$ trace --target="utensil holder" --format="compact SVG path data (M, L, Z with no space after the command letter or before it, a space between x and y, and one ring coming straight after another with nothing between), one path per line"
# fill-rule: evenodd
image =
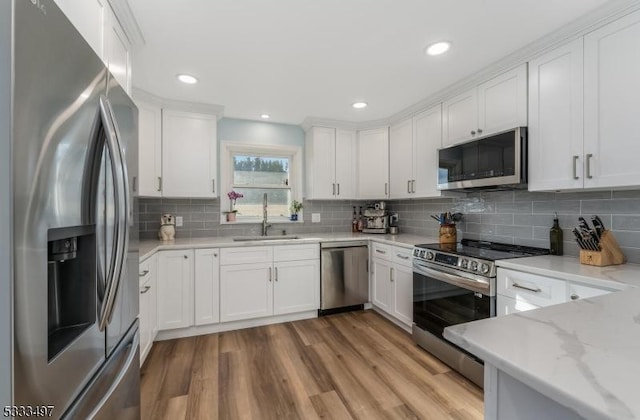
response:
M580 264L598 266L604 266L624 264L626 261L626 257L620 248L615 236L608 230L607 230L602 233L599 244L601 249L600 251L580 250Z
M455 224L444 224L440 226L439 235L439 244L453 244L457 243L457 233Z

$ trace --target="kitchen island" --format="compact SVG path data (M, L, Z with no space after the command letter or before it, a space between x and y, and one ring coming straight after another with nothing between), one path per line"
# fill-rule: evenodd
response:
M490 419L636 419L640 417L640 289L631 288L606 295L561 304L530 311L453 326L445 329L444 337L485 361L485 418ZM619 268L640 272L640 267L628 265Z

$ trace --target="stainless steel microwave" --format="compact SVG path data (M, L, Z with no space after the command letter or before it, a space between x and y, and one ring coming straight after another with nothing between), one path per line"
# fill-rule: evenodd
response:
M497 189L525 188L527 184L527 127L518 127L506 131L444 148L439 149L438 190Z

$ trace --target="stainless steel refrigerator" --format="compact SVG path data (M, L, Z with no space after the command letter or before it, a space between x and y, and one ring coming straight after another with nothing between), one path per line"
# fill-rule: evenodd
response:
M52 406L52 418L136 419L140 417L139 400L138 289L138 238L135 184L137 172L137 108L97 56L52 0L10 0L12 17L10 35L13 54L11 61L11 116L13 309L13 405L35 407Z

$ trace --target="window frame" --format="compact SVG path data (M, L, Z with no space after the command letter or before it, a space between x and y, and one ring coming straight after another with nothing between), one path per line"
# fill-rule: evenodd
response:
M273 157L289 157L289 186L291 200L296 200L302 202L302 191L303 179L302 162L303 150L301 146L279 145L268 145L248 143L241 143L222 141L221 150L220 175L221 179L220 208L220 224L254 224L262 222L262 217L246 216L238 216L236 221L229 222L225 219L230 207L230 201L226 194L234 188L233 179L233 156L238 154ZM289 217L281 216L269 217L269 223L303 223L303 210L298 215L298 221L291 221ZM285 188L280 186L260 185L255 184L255 188L274 189L280 189ZM237 188L242 187L238 184Z

